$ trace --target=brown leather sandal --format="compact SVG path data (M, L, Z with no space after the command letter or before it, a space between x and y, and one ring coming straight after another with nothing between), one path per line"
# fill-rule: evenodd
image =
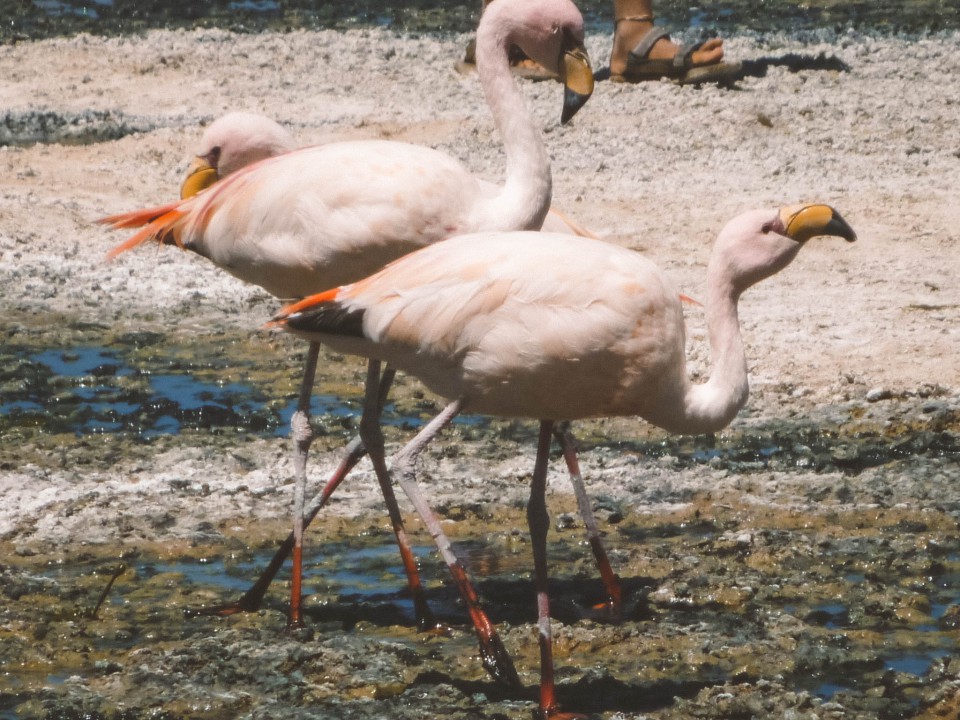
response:
M653 47L660 39L669 38L669 32L666 28L652 26L633 49L629 52L626 70L621 74L611 74L610 80L614 82L638 82L668 78L680 84L729 83L736 79L742 68L742 63L721 61L705 65L693 65L692 54L702 47L703 43L687 44L679 44L675 56L670 59L650 59L649 54ZM652 16L618 18L616 22L629 21L653 22Z

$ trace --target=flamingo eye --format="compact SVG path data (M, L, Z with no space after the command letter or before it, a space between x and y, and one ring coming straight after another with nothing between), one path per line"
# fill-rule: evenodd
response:
M764 234L768 234L770 232L774 229L774 221L770 221L763 224L760 231Z
M214 146L207 155L206 158L207 162L213 167L217 167L220 157L222 151L221 146Z

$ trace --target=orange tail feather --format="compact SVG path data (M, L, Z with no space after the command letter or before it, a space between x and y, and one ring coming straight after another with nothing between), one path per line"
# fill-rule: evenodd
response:
M309 296L301 300L281 308L274 316L270 324L272 325L277 322L282 321L289 316L321 304L333 301L337 298L341 290L339 287Z
M365 312L364 307L346 307L340 297L344 290L351 286L342 286L306 298L281 309L265 327L274 328L278 327L295 333L343 336L365 337L363 323Z
M179 237L172 226L178 220L185 215L185 211L178 209L178 203L166 207L173 208L158 216L153 215L152 219L143 218L146 225L129 239L111 249L106 256L107 260L111 260L121 253L136 247L149 240L155 240L162 243L167 237L172 236L173 240L178 246L182 247ZM114 227L137 227L144 224L142 222L138 224L122 225L114 225ZM138 211L144 215L152 210ZM165 208L153 208L152 212L165 209ZM130 212L130 216L139 214Z
M109 225L114 229L135 228L144 226L175 209L180 205L182 201L175 201L167 204L139 210L112 215L101 218L95 221L99 224Z

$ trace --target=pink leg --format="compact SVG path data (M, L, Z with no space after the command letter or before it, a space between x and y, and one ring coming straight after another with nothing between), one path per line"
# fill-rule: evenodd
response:
M294 547L294 535L292 531L280 545L265 570L239 600L210 607L186 609L185 614L192 617L206 615L227 616L241 612L254 612L260 609L267 590ZM360 437L356 435L346 447L340 463L324 487L321 493L304 516L303 527L307 527L317 515L352 469L367 453ZM424 592L417 573L415 578L408 578L413 600L418 626L422 628L434 627L436 623L427 605ZM394 369L386 368L380 382L378 402L382 410L395 375ZM404 559L405 569L409 563Z
M380 418L383 404L379 397L380 379L380 361L370 360L368 364L368 371L363 415L361 419L360 434L362 441L368 452L376 474L396 538L414 602L416 615L422 628L436 625L425 599L425 595L420 578L417 560L413 552L404 526L400 509L395 496L385 460L384 441L380 425Z
M606 553L580 470L576 449L576 442L569 428L569 423L563 422L554 430L554 434L561 446L571 480L581 516L584 522L588 540L591 547L608 596L604 609L612 619L620 618L622 604L622 592L618 576L613 571Z
M552 421L541 421L536 460L527 510L527 516L534 558L534 574L537 602L541 669L540 696L538 716L544 718L552 716L557 711L552 650L552 636L549 613L548 576L546 544L549 521L545 498L546 479L552 428Z
M294 534L291 532L278 548L267 567L252 586L237 601L210 607L189 609L184 612L189 616L227 616L242 612L254 612L260 609L267 590L294 547ZM345 448L344 455L338 467L328 481L321 494L304 517L304 528L306 528L328 501L333 492L356 464L367 454L359 437L355 437Z
M304 498L306 482L306 464L308 452L314 436L310 424L309 409L320 346L318 342L310 342L296 411L291 420L292 435L295 446L295 457L294 461L295 473L293 532L294 541L292 553L291 598L287 626L292 627L299 627L303 625L301 612L302 552L304 521Z
M520 690L522 685L513 663L493 625L480 605L478 597L462 565L453 552L450 542L443 531L438 520L427 503L415 479L415 466L417 458L426 446L461 410L461 401L455 401L449 405L414 437L393 459L393 473L417 511L434 540L464 601L478 637L483 665L490 675L501 684Z

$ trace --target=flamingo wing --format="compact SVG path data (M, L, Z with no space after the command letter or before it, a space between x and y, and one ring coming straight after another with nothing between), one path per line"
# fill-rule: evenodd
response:
M308 337L322 336L323 341L345 352L381 358L423 380L432 390L446 397L464 397L475 411L505 416L571 418L618 413L626 392L623 377L651 376L651 368L669 365L683 350L683 326L677 291L647 259L617 246L567 235L540 233L502 233L458 237L407 256L367 279L309 299L283 310L276 323Z

